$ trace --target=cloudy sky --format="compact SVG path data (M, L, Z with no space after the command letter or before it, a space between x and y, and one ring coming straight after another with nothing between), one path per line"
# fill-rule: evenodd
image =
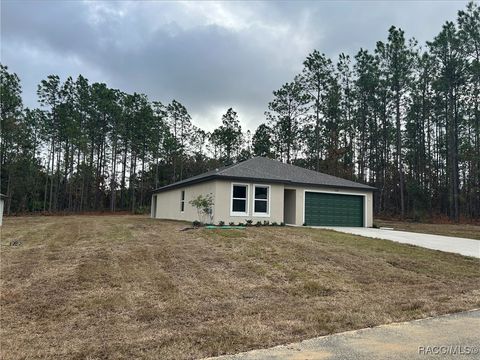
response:
M36 85L49 74L57 74L62 77L84 75L91 81L103 82L127 92L143 92L152 100L159 100L165 103L175 99L183 103L192 115L195 124L209 130L217 126L225 109L232 107L238 112L242 126L253 129L264 120L264 113L272 92L301 70L303 58L315 48L335 59L341 51L353 55L361 48L373 48L377 40L384 40L389 26L395 25L404 29L408 37L414 36L422 43L436 36L445 20L455 20L457 11L465 6L466 1L356 1L206 2L48 1L1 0L1 62L19 75L22 82L25 106L36 107Z

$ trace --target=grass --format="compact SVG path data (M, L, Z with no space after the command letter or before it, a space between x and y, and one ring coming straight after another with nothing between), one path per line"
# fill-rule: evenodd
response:
M2 230L0 300L1 310L0 355L1 359L48 358L189 359L237 352L300 340L331 333L477 308L480 304L480 262L476 259L380 240L316 229L280 227L252 227L245 230L196 230L180 232L183 223L154 220L139 216L67 216L6 218ZM22 246L9 246L10 240L21 240Z
M455 237L460 237L480 240L480 225L466 224L448 224L426 223L413 222L394 220L385 220L375 219L375 225L383 227L392 227L396 230L401 230L422 233L441 235Z

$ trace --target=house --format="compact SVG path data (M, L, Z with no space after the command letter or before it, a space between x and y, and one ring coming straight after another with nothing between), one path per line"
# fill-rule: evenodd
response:
M0 195L0 226L2 226L3 215L4 205L4 200L6 197L5 195L1 194Z
M375 188L366 185L262 157L256 157L236 164L204 173L154 190L152 197L151 217L156 218L193 221L198 219L197 210L189 204L190 200L198 196L211 194L214 199L213 214L213 223L224 222L245 223L246 220L275 222L295 225L372 227L373 218L373 192Z

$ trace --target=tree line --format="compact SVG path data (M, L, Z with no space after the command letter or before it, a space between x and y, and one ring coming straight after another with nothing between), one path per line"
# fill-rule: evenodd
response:
M145 94L129 94L101 83L91 83L84 77L62 79L52 74L38 85L39 108L31 109L23 107L20 78L1 64L1 98L0 191L8 196L6 203L6 213L33 212L123 210L142 212L148 209L152 189L195 175L216 167L244 160L254 156L264 156L375 186L374 207L376 213L418 217L446 215L456 222L461 217L480 218L480 10L477 3L472 2L458 13L456 22L446 22L437 36L422 46L414 39L407 39L403 30L392 26L386 39L375 44L374 50L360 49L356 55L340 54L336 62L316 49L306 57L301 72L274 92L265 114L265 120L252 134L242 129L237 112L230 107L222 117L220 126L209 133L193 125L186 107L176 100L166 103L149 100Z

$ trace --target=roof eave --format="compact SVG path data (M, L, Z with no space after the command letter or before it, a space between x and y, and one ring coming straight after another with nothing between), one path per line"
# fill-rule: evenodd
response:
M190 185L201 183L207 181L212 180L218 177L218 175L214 174L201 178L192 180L188 180L184 182L180 183L175 183L163 186L152 191L152 194L160 193L166 191Z
M298 186L311 187L319 187L336 188L349 189L353 190L370 191L374 191L378 190L377 188L362 184L358 183L362 186L335 185L329 184L317 184L307 183L293 182L288 183L291 184Z
M248 181L262 183L271 183L286 184L295 186L316 187L338 188L355 190L370 191L377 191L378 189L369 185L355 186L342 185L320 184L307 183L288 181L290 180L270 179L262 179L250 177L241 177L229 176L218 174L213 174L199 179L195 179L190 181L186 181L182 183L175 183L153 190L151 194L155 194L187 186L217 179L227 180L244 181Z

